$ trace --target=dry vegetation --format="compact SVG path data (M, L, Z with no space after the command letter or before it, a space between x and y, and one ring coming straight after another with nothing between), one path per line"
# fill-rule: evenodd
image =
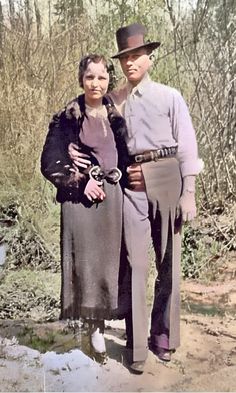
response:
M194 8L187 1L173 0L118 1L48 0L10 0L0 4L0 208L0 241L7 243L7 266L12 270L23 266L29 268L59 270L58 248L59 244L59 206L55 204L53 187L42 179L39 169L39 160L47 129L48 122L53 113L63 107L66 101L78 94L77 65L80 57L89 51L97 51L109 56L115 52L115 31L122 24L140 20L149 26L149 39L160 39L162 45L155 55L152 75L154 79L178 88L187 99L197 133L200 155L205 163L204 172L199 176L198 189L199 220L195 225L184 229L184 247L183 272L186 277L202 278L206 271L214 278L218 276L212 266L221 268L215 262L229 251L235 250L235 223L236 217L235 198L236 170L235 73L236 65L235 42L236 20L234 0L197 0ZM116 63L118 78L121 72Z

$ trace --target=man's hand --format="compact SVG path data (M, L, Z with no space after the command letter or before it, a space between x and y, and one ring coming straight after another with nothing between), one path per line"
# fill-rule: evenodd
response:
M130 189L136 191L145 191L146 189L144 177L142 171L142 169L140 164L133 164L127 168L128 178L128 184Z
M193 220L196 216L197 211L196 207L195 194L195 175L188 175L183 178L183 187L182 194L180 198L176 213L178 218L182 213L182 218L183 222L189 221Z
M101 181L97 181L93 179L90 179L87 184L85 188L84 193L90 201L94 201L98 200L102 201L104 200L106 196L102 188L101 187L103 183Z
M180 214L181 213L182 214L182 218L183 222L185 222L193 220L196 216L197 210L196 211L195 193L193 192L185 191L180 198L178 207L177 208L177 218Z
M79 146L74 143L70 143L68 147L68 153L70 157L70 158L77 167L84 168L86 169L87 168L91 165L91 161L87 159L90 157L86 154L79 151Z

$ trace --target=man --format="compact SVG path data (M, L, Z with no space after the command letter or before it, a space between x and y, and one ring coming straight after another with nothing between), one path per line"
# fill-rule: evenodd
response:
M191 220L196 216L195 193L195 177L202 168L202 163L198 156L196 139L188 109L180 93L173 88L151 81L148 72L151 66L150 54L161 44L157 42L144 42L145 28L142 24L134 24L119 28L116 34L118 53L112 57L119 59L122 70L127 80L125 86L111 94L116 105L126 119L128 131L126 138L131 164L128 168L128 184L124 191L124 235L128 258L132 273L131 284L132 288L132 315L126 316L127 346L133 350L133 362L130 368L137 373L143 373L148 351L148 314L146 302L146 282L148 271L148 250L152 240L156 256L157 277L155 282L154 301L151 316L149 347L161 360L167 361L171 360L171 354L180 344L180 282L181 222Z

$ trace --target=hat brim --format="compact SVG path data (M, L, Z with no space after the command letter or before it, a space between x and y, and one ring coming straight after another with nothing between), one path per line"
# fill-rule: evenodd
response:
M112 56L110 57L113 58L118 58L124 54L142 48L148 48L152 50L154 50L160 46L160 42L149 42L151 43L146 43L140 46L140 45L135 47L129 48L127 48L123 50Z

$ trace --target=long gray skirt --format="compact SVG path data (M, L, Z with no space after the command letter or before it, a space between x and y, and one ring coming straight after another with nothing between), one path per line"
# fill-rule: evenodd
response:
M119 184L111 184L104 181L104 188L107 197L103 202L85 205L82 203L63 202L61 210L61 260L62 274L61 297L61 319L67 318L76 319L82 318L98 320L111 319L114 311L117 307L118 295L118 279L120 260L121 239L122 225L122 192Z

